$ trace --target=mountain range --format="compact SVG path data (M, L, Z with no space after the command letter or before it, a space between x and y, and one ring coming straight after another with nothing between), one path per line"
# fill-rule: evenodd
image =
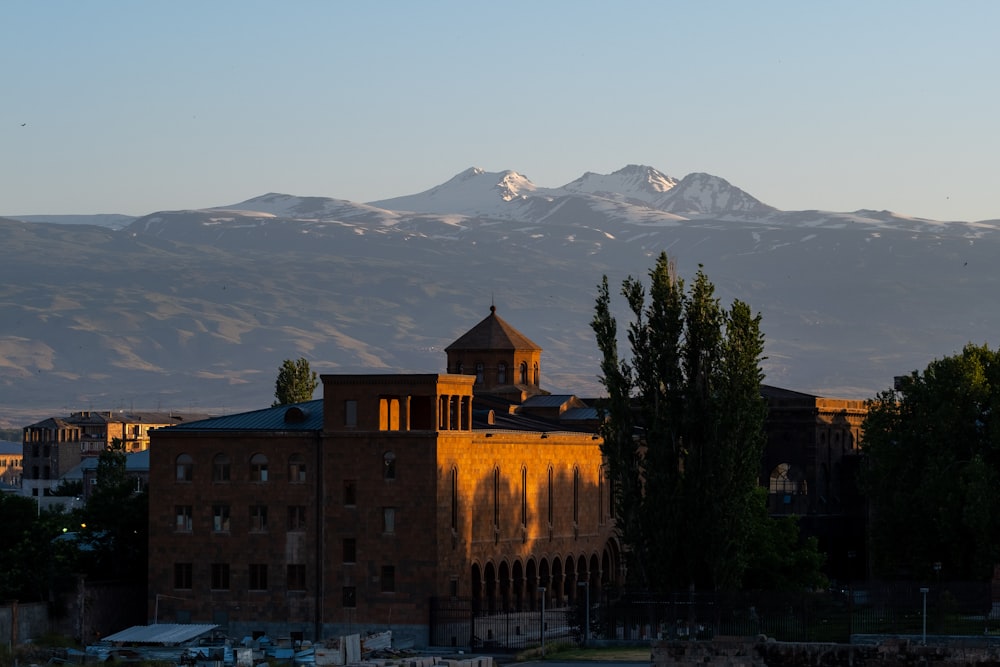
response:
M867 398L892 385L893 377L924 367L933 359L957 353L966 342L995 344L1000 325L1000 221L938 221L873 210L845 212L777 210L719 177L697 172L678 179L647 166L631 165L610 174L588 173L558 188L541 187L515 171L488 172L474 167L425 192L365 203L326 197L271 193L210 209L161 211L137 218L115 215L0 218L3 261L0 266L0 423L23 427L32 418L82 409L151 409L224 413L270 406L280 362L303 355L317 372L444 372L446 346L496 307L498 314L543 347L542 386L555 393L601 395L596 345L590 327L597 285L605 274L614 286L627 276L644 276L661 250L674 258L680 275L689 282L701 265L724 305L739 297L761 314L766 341L765 383L836 398ZM616 300L622 332L628 318L623 299Z

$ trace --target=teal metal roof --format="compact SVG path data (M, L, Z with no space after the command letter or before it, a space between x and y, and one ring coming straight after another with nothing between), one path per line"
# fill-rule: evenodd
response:
M323 399L318 399L305 402L279 406L253 411L174 425L169 427L170 432L177 431L321 431L323 426Z

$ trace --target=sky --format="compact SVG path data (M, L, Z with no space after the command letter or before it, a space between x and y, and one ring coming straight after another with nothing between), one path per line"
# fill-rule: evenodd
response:
M422 192L473 166L490 171L515 170L542 187L559 187L589 171L606 174L630 164L646 164L678 179L691 172L711 172L780 210L883 210L941 220L1000 219L996 172L1000 157L1000 40L1000 1L893 0L828 2L719 0L438 2L190 0L6 0L0 35L0 215L121 213L130 215L232 204L269 192L368 201Z

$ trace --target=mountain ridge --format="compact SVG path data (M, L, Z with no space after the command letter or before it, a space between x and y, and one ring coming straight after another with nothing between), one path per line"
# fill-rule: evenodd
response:
M0 272L0 397L7 410L0 418L24 426L23 415L130 406L228 412L270 405L274 376L283 359L305 356L317 372L444 372L444 347L485 316L492 302L507 321L543 347L542 387L589 397L601 393L596 347L589 326L598 281L606 274L614 286L627 275L644 276L657 253L667 251L687 279L702 265L725 305L739 297L764 317L766 383L821 395L863 399L892 384L892 377L926 365L933 358L955 353L967 342L988 342L1000 328L1000 272L993 267L1000 248L1000 222L937 221L882 211L778 211L718 177L691 174L679 180L651 167L629 165L607 176L588 172L560 188L541 188L519 172L471 168L422 193L372 202L271 193L215 208L153 212L119 230L91 225L0 220L0 240L7 252ZM623 323L629 316L620 302L616 313Z

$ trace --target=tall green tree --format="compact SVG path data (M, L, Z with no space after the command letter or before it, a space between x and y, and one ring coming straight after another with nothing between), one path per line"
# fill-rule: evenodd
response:
M863 445L867 463L862 481L871 506L870 537L874 572L881 577L937 577L934 564L941 563L940 576L952 579L988 579L1000 557L1000 469L1000 352L970 343L960 354L932 361L925 370L899 378L896 388L883 391L867 403Z
M296 360L285 359L280 369L275 384L275 401L272 406L286 405L311 400L314 392L318 385L317 373L311 371L308 361L301 357Z
M99 454L96 471L96 484L79 519L86 528L79 528L81 544L86 544L87 565L85 569L88 576L132 580L143 580L146 572L148 509L148 496L138 483L127 475L127 453L123 442L117 438Z
M649 274L649 294L641 281L630 277L624 281L621 290L633 317L627 332L631 355L627 360L619 357L616 320L612 314L607 276L601 281L592 325L602 357L600 378L609 396L604 403L603 448L613 486L617 525L631 557L638 584L655 589L731 589L739 587L754 552L753 526L759 522L761 504L756 497L760 462L763 449L766 408L760 392L764 340L760 330L760 315L753 315L748 305L738 300L726 311L714 294L714 286L700 268L688 292L665 253L660 254Z

